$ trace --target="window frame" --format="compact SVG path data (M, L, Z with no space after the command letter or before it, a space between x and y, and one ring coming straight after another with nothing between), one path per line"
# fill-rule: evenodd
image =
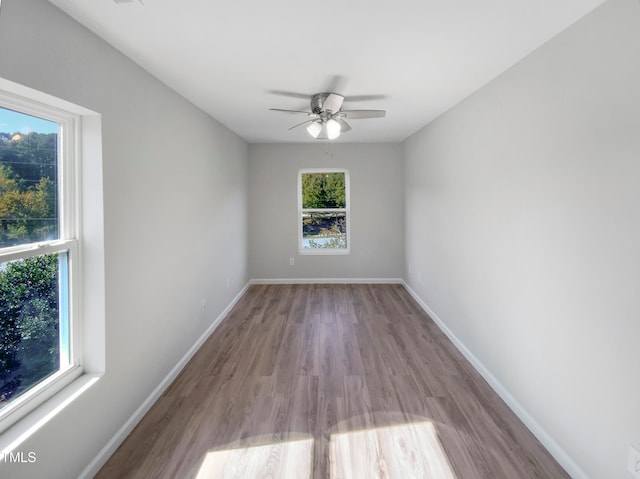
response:
M81 115L42 102L0 89L0 107L58 123L58 135L57 188L59 211L59 237L53 240L34 242L0 248L0 263L50 254L67 253L66 275L68 279L66 286L61 285L67 296L66 308L68 312L69 350L69 364L37 383L1 408L0 413L0 433L6 430L75 380L83 373L82 340L82 327L80 311L81 283L81 247L80 238L81 226L80 141Z
M298 250L300 255L350 255L351 241L350 232L351 228L350 223L350 179L349 170L344 168L303 168L298 171L297 199L298 209L297 213L298 235ZM303 213L310 212L345 213L346 231L346 248L304 248L303 225ZM343 173L345 176L345 208L303 208L302 189L302 176L305 174L312 174L315 173Z

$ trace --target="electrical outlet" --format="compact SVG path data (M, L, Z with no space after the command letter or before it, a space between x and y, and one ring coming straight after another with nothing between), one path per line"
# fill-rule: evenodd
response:
M294 258L292 256L289 260L289 264L290 266L294 266L295 262Z
M640 452L632 444L629 448L628 459L628 471L635 477L640 479Z

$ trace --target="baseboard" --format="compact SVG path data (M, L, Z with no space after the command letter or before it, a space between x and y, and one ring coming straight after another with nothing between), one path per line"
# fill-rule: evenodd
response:
M515 414L573 479L590 479L587 475L569 455L558 444L512 395L506 388L480 361L466 346L447 326L438 316L403 279L403 286L435 323L486 381Z
M403 280L400 278L274 278L270 279L252 279L249 284L403 284Z
M229 304L211 324L167 375L116 433L82 472L77 479L89 479L93 478L125 439L163 393L171 384L181 371L228 314L235 305L245 293L251 284L251 280L243 288L233 299Z

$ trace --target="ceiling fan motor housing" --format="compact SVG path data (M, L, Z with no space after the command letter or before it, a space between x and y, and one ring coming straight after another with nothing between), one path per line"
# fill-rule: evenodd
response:
M310 106L312 112L316 114L320 114L323 110L323 105L326 98L332 93L328 92L318 93L313 95L311 99Z

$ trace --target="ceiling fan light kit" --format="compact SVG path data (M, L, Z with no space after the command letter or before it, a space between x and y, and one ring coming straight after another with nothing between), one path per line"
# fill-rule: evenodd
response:
M322 129L322 125L321 122L313 121L307 128L308 133L312 136L312 137L317 138L320 133Z
M326 123L327 136L330 141L339 137L341 132L341 125L334 119L329 119Z
M291 110L272 108L271 111L278 111L288 113L305 114L312 118L288 128L290 130L303 125L307 125L307 131L312 137L317 139L332 140L338 138L340 134L352 130L351 126L347 123L346 119L355 119L382 118L386 114L385 110L341 110L345 99L343 95L331 92L322 92L311 95L310 104L311 111Z

